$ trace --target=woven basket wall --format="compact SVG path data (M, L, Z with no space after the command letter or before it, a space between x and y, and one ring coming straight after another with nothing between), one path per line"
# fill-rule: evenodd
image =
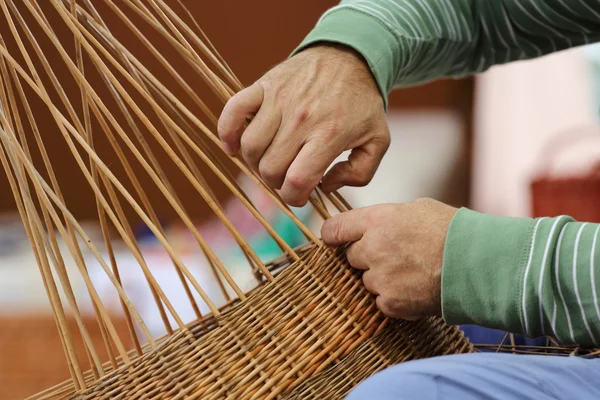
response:
M208 317L190 324L189 328L160 339L158 348L109 374L106 379L95 381L89 372L90 387L84 391L75 391L71 381L31 398L43 398L49 392L55 398L106 399L133 399L218 398L341 399L357 384L377 371L400 362L443 355L472 352L473 348L457 328L445 325L438 317L415 322L386 320L376 309L374 299L362 286L359 275L347 268L340 258L325 250L314 248L305 253L304 260L285 267L276 280L253 291L245 302L227 305L218 319ZM328 262L317 262L323 256Z
M365 378L390 365L414 359L473 351L460 331L435 318L413 322L388 320L377 310L374 297L363 288L359 273L348 266L343 249L327 249L320 240L238 156L227 160L215 132L217 109L243 87L180 2L161 0L47 0L0 0L0 8L7 32L0 42L0 159L40 269L72 379L30 398L127 399L340 399ZM161 286L132 230L131 220L141 221L152 232L174 271L196 317L190 321L183 319ZM233 240L228 253L239 252L256 278L256 287L247 293L199 230L187 210L201 205ZM150 304L159 313L167 335L154 338L137 308L132 304L123 267L114 247L124 248L135 262L153 296ZM214 193L215 184L227 190L281 250L282 257L271 263L261 258L233 220L228 217L221 198ZM291 248L239 185L238 175L244 174L306 238L306 246ZM198 259L207 261L201 273L213 276L214 284L207 288L170 239L159 219L163 215L172 215L188 231ZM326 220L331 213L349 210L350 206L338 193L326 194L318 189L311 196L312 211ZM90 237L70 208L81 201L95 202L101 235ZM114 290L114 298L102 298L89 274L92 267L106 275ZM52 160L57 157L73 158L77 166L63 175L54 170ZM60 187L77 184L81 195L65 199ZM90 322L82 317L83 299L92 305L95 318ZM123 308L118 320L107 309L116 301ZM177 196L182 192L197 193L192 205ZM116 328L120 320L125 319L126 333ZM82 282L82 292L75 292L73 282ZM96 330L100 332L100 344L91 337ZM44 106L32 113L31 102ZM48 152L59 143L61 152ZM73 315L75 326L69 323L66 315Z

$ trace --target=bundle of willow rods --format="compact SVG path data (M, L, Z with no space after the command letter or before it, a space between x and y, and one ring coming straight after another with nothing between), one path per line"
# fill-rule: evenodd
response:
M510 333L506 333L499 344L480 344L474 345L475 349L481 351L493 351L499 353L526 354L531 355L564 356L577 356L589 358L595 358L600 357L600 348L590 348L577 345L565 345L559 344L553 337L546 337L544 345L528 345L516 344L517 341L514 334Z
M166 399L210 399L341 398L364 378L390 365L412 359L473 351L471 346L458 330L435 318L415 322L387 320L377 309L373 297L362 286L359 273L348 267L343 250L331 250L238 158L227 159L214 132L217 120L214 108L219 109L242 85L180 2L161 0L0 0L3 25L0 41L0 157L40 271L59 332L72 379L31 398ZM244 291L196 227L188 211L200 201L228 231L257 277L254 290ZM156 279L135 236L131 218L141 220L164 249L195 314L194 321L184 321ZM154 337L126 292L114 243L121 242L143 272L167 335ZM214 191L215 181L246 209L280 248L283 258L265 264L229 218ZM238 174L246 175L303 233L309 244L292 250L236 182ZM165 208L187 229L218 288L216 295L200 285L197 272L186 266L159 220ZM119 337L113 321L115 317L99 294L88 269L90 260L99 266L115 288L130 337ZM66 197L63 192L78 177L80 195L93 200L102 239L91 238L72 209L79 198ZM74 289L73 281L82 281L87 301L91 303L109 361L101 360L81 314L82 295ZM317 189L311 198L312 208L325 219L332 210L344 211L350 207L338 193L326 194ZM67 176L55 172L56 157L71 158L76 166ZM192 192L197 200L191 205L179 195ZM60 155L47 149L59 141L63 145ZM69 329L68 318L75 318L77 330ZM83 343L84 352L77 352L75 342Z

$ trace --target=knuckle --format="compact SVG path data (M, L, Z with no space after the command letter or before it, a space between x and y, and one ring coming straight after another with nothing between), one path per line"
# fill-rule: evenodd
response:
M346 258L350 266L357 267L359 264L358 258L356 254L351 252L347 252L346 254Z
M370 270L363 274L362 279L364 285L367 290L374 293L377 292L377 286L374 272Z
M272 71L271 71L266 74L254 84L260 86L265 93L270 92L273 90L274 85L273 81L274 79Z
M289 101L293 94L293 92L289 86L288 85L284 85L277 88L276 96L278 100L284 104L288 101Z
M248 135L242 135L240 142L242 154L246 161L254 160L258 157L259 153L258 147L253 142Z
M230 133L230 130L226 121L227 119L225 112L224 112L219 119L217 125L217 130L219 137L223 140L227 139L227 137Z
M298 190L305 190L311 187L313 181L310 177L305 174L301 173L292 173L287 175L286 181L293 189Z
M379 295L376 300L376 304L379 310L385 315L391 318L413 319L411 314L406 309L402 309L402 307L399 307L393 296L385 295Z
M334 218L328 221L327 222L327 228L329 235L327 235L335 241L335 242L339 242L342 232L342 224L338 222L338 220ZM354 252L350 252L351 254Z
M369 239L371 239L368 246L365 250L366 256L370 257L374 261L379 261L377 255L387 252L386 246L383 242L383 240L376 240L380 238L378 233L372 233Z
M326 221L323 226L322 233L328 240L335 242L339 242L340 235L341 231L341 225L335 217ZM347 257L351 257L351 253L352 245L347 251Z
M380 311L387 316L391 317L395 317L395 313L392 305L388 298L383 295L379 295L376 300L376 304Z
M243 89L237 93L232 96L228 103L226 107L229 107L228 110L232 115L238 115L247 112L247 107L254 103L254 99L258 90L263 90L256 82L250 86Z
M369 184L372 178L371 173L370 175L369 171L363 170L356 170L354 173L353 180L353 184L356 186L365 186Z
M273 182L280 180L282 174L281 171L270 162L263 159L259 164L259 173L268 183Z
M348 117L349 111L348 107L344 106L344 104L342 101L338 100L339 101L334 101L329 103L328 106L328 115L334 116L333 117L333 119L338 120L342 120Z
M351 266L359 266L361 263L362 254L352 245L353 246L350 246L346 252L346 257ZM339 238L339 227L336 233Z
M382 136L381 140L381 144L384 154L388 150L391 144L391 137L388 131L386 131L386 134Z
M218 134L220 139L225 142L229 142L233 140L234 138L234 131L228 128L230 127L226 125L226 124L220 121L219 120L218 129L217 127Z
M293 118L294 123L296 126L300 126L310 120L313 114L312 107L307 104L300 104L294 109Z
M230 110L232 114L236 114L240 112L244 108L243 105L249 101L250 97L250 93L252 89L252 85L240 91L233 96L228 103Z
M337 118L331 118L321 125L321 136L324 140L326 142L330 141L338 136L341 130L340 123Z
M389 148L391 144L391 135L386 121L382 123L376 123L372 129L369 129L370 133L369 141L377 147L377 151L382 154L385 154Z
M232 118L235 112L232 108L231 100L227 104L222 113L218 121L217 126L217 130L219 137L223 140L231 140L236 132L236 128L234 127L232 122Z
M384 205L378 205L380 206L375 206L370 208L368 211L368 219L375 222L382 221L383 221L389 218L388 208Z

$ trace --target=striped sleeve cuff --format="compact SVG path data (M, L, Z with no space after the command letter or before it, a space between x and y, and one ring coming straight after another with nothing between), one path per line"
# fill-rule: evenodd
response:
M556 339L563 343L574 343L591 346L600 346L600 308L598 300L598 289L600 285L600 267L599 235L600 225L596 224L576 222L569 222L561 225L555 251L549 266L549 272L544 283L554 296L545 296L543 308L547 310L544 321L545 331L551 331Z
M532 337L552 336L562 343L589 346L600 346L600 305L598 301L598 293L600 285L600 240L600 224L576 222L568 216L535 219L499 217L481 214L463 208L455 215L447 236L442 275L442 309L445 320L452 324L473 324L527 335Z
M522 311L520 299L525 267L530 251L535 225L533 220L525 218L509 218L477 213L467 209L461 209L456 214L450 226L446 241L442 273L442 311L444 319L451 324L472 324L515 332L522 332Z

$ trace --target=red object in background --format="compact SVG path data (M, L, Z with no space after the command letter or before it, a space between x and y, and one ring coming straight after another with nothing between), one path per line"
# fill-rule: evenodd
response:
M532 212L534 217L555 217L561 215L568 215L579 221L600 223L600 161L592 166L588 173L566 177L552 177L547 167L545 173L531 183ZM549 143L548 150L544 154L549 162L553 161L556 151L576 142L582 138L600 138L600 126L594 126L585 128L575 133L571 132L567 135L562 135L556 140Z
M598 163L590 174L578 177L560 178L539 178L531 183L532 197L533 217L568 215L574 218L578 221L600 223L600 163Z

